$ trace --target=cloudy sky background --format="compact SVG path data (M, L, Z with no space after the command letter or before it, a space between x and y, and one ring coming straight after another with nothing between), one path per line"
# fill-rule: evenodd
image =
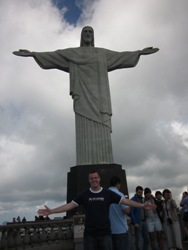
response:
M120 164L126 169L129 192L131 197L137 185L150 187L153 191L167 188L171 189L174 197L178 203L182 192L188 189L188 81L188 34L187 30L188 16L188 0L130 0L118 0L114 1L102 0L93 1L89 0L78 1L79 5L72 12L73 16L68 15L69 9L63 5L63 0L58 6L49 0L0 0L0 53L1 57L0 64L0 170L1 177L0 186L0 224L4 221L11 221L13 217L26 216L26 220L33 220L38 206L45 203L52 207L60 204L66 200L67 171L76 164L75 149L75 131L72 99L69 95L69 75L64 72L53 70L46 71L41 69L32 58L15 57L11 52L20 49L28 49L32 51L51 51L62 48L79 46L81 28L86 25L91 25L95 32L95 46L118 51L132 51L151 46L161 48L158 53L148 56L142 56L136 68L119 70L109 73L113 112L112 122L113 130L112 138L115 163Z

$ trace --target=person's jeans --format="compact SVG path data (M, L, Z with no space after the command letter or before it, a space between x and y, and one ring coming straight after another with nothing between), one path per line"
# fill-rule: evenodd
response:
M99 236L95 237L91 236L85 236L84 239L84 250L112 250L112 240L111 235L106 235L108 236Z
M124 233L122 234L112 234L112 240L113 250L130 250L130 240L129 233Z
M148 233L146 221L142 221L139 228L135 228L135 238L136 250L148 250L149 248L149 235Z

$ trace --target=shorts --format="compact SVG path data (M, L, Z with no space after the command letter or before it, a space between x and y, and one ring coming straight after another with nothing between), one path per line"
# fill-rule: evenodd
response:
M147 224L148 232L155 232L155 231L159 232L163 230L162 227L161 221L159 220L155 220L153 221L147 221Z

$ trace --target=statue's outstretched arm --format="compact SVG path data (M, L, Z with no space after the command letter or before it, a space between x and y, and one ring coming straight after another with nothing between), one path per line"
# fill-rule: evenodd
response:
M14 51L13 54L17 56L30 57L34 56L33 55L33 53L28 50L22 49L18 50L20 51Z
M148 47L146 48L145 48L142 50L140 50L140 55L147 55L155 53L159 50L158 48Z

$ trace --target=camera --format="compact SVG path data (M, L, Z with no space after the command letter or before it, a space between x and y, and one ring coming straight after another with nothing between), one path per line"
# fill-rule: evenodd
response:
M170 224L174 223L173 222L171 218L167 218L167 222Z

